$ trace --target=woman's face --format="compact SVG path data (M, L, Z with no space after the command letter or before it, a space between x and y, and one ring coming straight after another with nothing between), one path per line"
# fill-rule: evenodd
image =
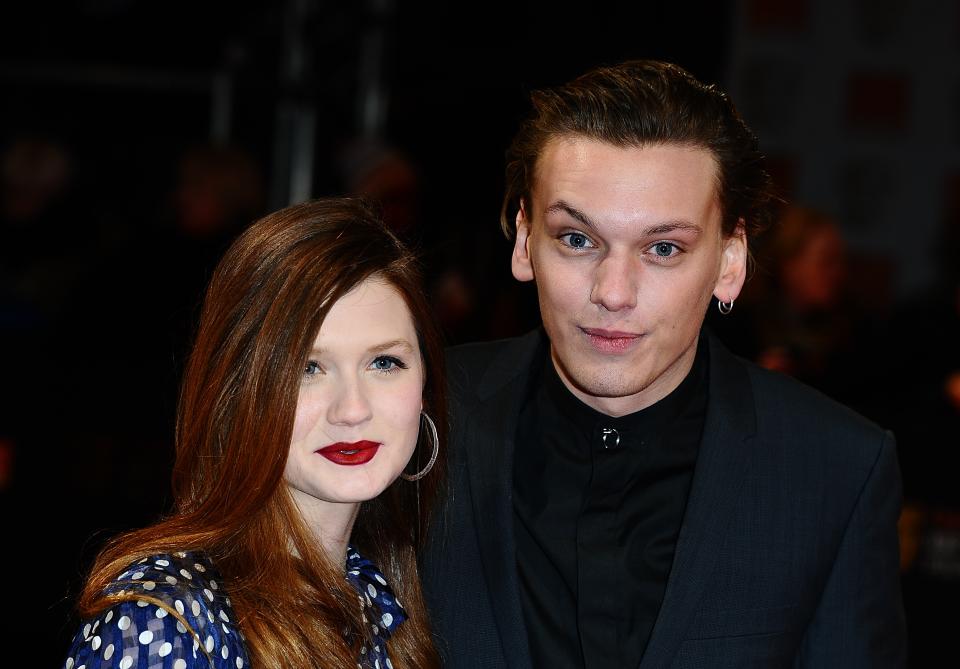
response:
M285 478L300 509L314 520L338 509L352 513L359 502L374 498L399 476L415 449L419 429L424 370L413 320L403 297L392 285L374 277L360 284L333 305L323 323L304 366Z

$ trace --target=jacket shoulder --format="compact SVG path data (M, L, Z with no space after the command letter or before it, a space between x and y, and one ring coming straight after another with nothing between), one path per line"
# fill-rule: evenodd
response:
M847 456L859 456L871 462L877 457L879 449L886 443L893 443L892 435L874 422L817 390L788 376L767 370L744 360L754 394L757 411L757 427L762 434L771 434L786 441L802 439L805 448L813 450L820 449L827 451L843 450Z
M448 348L446 352L446 372L450 399L454 402L461 403L468 402L489 389L501 387L521 376L528 370L536 354L544 344L545 336L539 329L522 336L497 340L464 344Z

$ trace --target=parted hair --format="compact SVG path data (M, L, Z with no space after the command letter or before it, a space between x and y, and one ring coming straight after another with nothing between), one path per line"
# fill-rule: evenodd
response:
M383 570L410 616L388 641L389 654L396 667L439 667L420 590L416 559L430 512L445 476L446 415L442 341L421 288L416 259L381 222L376 212L362 200L330 197L276 211L253 224L234 242L215 270L207 290L194 346L184 373L176 429L176 458L173 475L174 510L157 524L113 539L98 557L77 605L81 616L92 617L117 601L118 595L104 596L103 589L131 563L153 554L185 550L205 551L221 571L255 668L297 667L356 668L365 633L356 593L345 578L344 565L331 563L302 520L283 478L290 443L303 367L325 316L336 301L366 279L375 277L393 286L407 303L415 325L425 369L423 408L435 420L440 439L441 453L429 474L415 483L397 479L378 498L362 503L350 541ZM433 443L422 433L407 471L419 471L429 459Z
M549 141L561 137L578 136L622 147L641 147L654 144L678 144L705 148L713 154L717 165L717 190L723 212L722 229L725 236L732 236L742 218L747 238L751 239L770 224L774 198L771 184L756 137L744 122L727 95L715 86L703 84L678 65L654 60L632 60L613 66L596 68L563 85L534 91L531 95L532 111L522 123L507 152L505 193L501 210L501 225L508 238L513 236L515 216L522 202L529 204L537 173L538 161Z

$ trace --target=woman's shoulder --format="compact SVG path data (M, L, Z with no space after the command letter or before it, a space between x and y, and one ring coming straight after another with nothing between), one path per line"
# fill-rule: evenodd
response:
M103 591L114 604L91 619L84 621L73 640L65 664L65 669L118 667L122 669L132 669L156 666L190 669L194 667L241 668L249 664L243 638L237 626L229 597L223 589L219 574L209 558L198 552L178 552L149 556L131 565Z

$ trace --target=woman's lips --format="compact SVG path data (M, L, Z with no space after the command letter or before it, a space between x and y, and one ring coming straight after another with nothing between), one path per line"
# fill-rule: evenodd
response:
M356 442L338 442L316 450L316 453L339 465L349 466L362 465L372 460L381 444L377 442L364 440Z
M641 339L641 334L628 332L595 328L580 328L595 349L602 353L616 354L625 352Z

